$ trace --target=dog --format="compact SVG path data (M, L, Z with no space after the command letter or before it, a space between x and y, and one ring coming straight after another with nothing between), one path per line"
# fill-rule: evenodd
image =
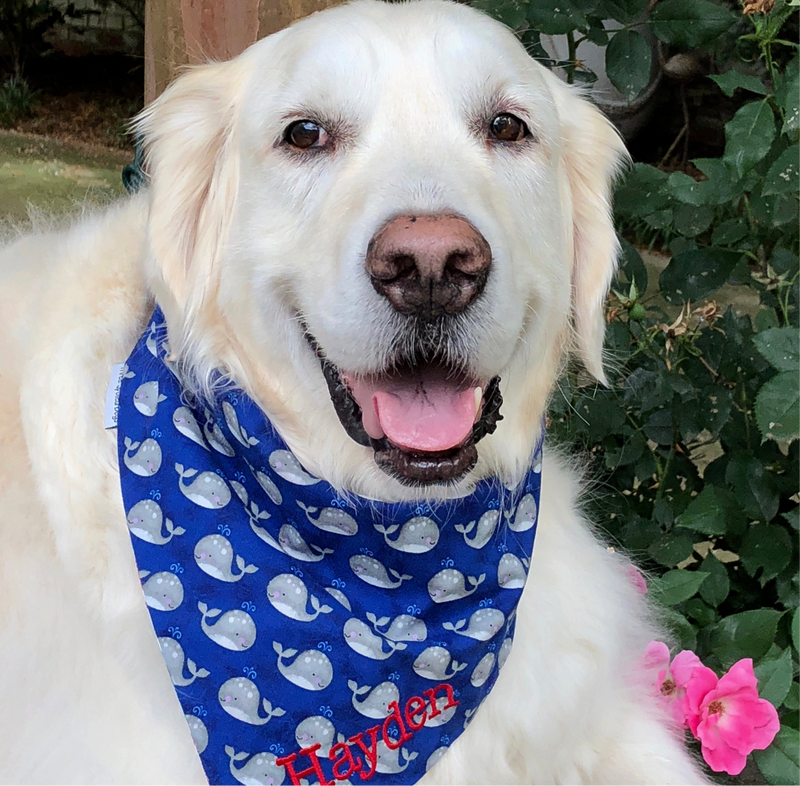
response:
M228 61L194 68L174 82L136 121L147 148L148 188L63 230L41 231L13 241L0 254L0 470L2 474L0 648L0 779L7 782L203 783L207 777L163 661L142 594L122 500L116 430L104 428L103 409L113 363L123 363L150 323L155 302L163 312L169 336L164 358L197 400L213 400L222 381L256 401L306 472L346 495L392 503L448 503L469 494L483 478L500 478L510 489L524 477L542 433L548 399L567 354L574 353L601 384L605 296L615 269L617 245L609 208L611 183L627 156L617 133L594 107L531 59L509 30L472 8L441 0L395 4L358 0L299 21ZM556 449L545 449L536 543L516 616L514 647L483 705L422 780L427 783L702 783L707 780L659 703L641 661L648 641L666 636L629 578L630 562L604 545L581 513L582 473Z

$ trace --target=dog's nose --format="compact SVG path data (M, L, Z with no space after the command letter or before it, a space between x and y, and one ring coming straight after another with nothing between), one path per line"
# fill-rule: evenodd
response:
M454 215L402 215L391 220L380 229L369 243L366 258L367 271L377 292L386 298L397 311L427 319L433 319L443 315L460 313L479 296L485 285L492 259L489 244L477 229L465 219Z

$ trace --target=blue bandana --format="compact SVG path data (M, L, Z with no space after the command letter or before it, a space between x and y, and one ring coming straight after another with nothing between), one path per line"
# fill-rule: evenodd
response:
M188 398L166 355L166 328L159 310L126 363L119 397L118 444L122 493L145 599L168 670L210 783L260 784L361 782L415 784L463 731L492 687L511 649L515 614L533 547L540 489L540 445L524 482L510 491L496 479L482 480L468 497L437 503L382 503L351 495L343 498L327 483L307 473L263 413L242 391L226 392L212 407Z

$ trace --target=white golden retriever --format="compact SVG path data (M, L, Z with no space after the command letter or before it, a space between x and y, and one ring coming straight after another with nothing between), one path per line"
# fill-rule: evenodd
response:
M221 367L263 408L305 468L339 488L386 501L460 496L483 476L517 479L525 472L564 354L573 348L589 371L602 382L603 304L618 248L609 213L609 184L625 154L617 134L600 113L531 59L507 29L472 9L440 0L393 5L363 0L312 16L252 46L235 60L198 67L177 80L141 117L151 181L149 189L63 231L29 235L6 247L0 258L0 781L32 783L192 783L206 780L158 648L143 599L119 490L115 432L103 428L103 404L112 363L124 361L146 325L155 299L166 314L171 348L194 385L203 388ZM663 636L627 576L628 562L604 547L580 512L580 478L562 459L545 455L539 531L527 585L518 610L515 645L503 673L472 723L425 778L432 783L700 783L706 779L657 705L640 665L647 642ZM333 406L315 346L357 404L408 376L463 377L435 406L459 410L431 443L367 409L361 422ZM463 426L466 389L478 422L487 412L487 384L499 376L503 421L478 443L452 436Z

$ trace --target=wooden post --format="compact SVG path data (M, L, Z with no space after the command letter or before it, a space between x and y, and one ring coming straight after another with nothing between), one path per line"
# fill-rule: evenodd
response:
M279 30L298 19L342 1L338 0L146 0L145 21L145 102L150 103L177 76L183 66L234 57L255 41Z

